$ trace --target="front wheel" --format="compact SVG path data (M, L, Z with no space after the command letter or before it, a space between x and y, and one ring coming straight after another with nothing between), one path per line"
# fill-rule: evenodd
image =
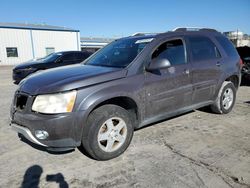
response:
M100 160L108 160L117 157L125 151L129 145L133 136L133 131L134 129L132 123L126 110L118 106L114 105L105 105L98 108L91 113L88 118L86 125L84 125L82 144L85 150L89 155L95 159Z
M211 105L211 108L213 112L221 114L225 114L229 113L232 109L235 103L236 97L236 91L235 87L233 83L228 81L224 81L221 87L216 100L214 104Z

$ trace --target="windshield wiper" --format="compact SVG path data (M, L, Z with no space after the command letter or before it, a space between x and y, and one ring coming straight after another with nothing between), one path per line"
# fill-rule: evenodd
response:
M87 64L85 65L99 66L106 67L119 68L124 68L124 66L117 66L104 64Z

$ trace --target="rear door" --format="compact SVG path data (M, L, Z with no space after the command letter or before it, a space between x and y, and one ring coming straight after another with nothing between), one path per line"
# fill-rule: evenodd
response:
M191 54L192 72L192 81L194 89L192 100L192 104L197 104L205 102L212 100L213 96L214 96L216 87L218 83L221 72L221 66L223 62L220 54L216 46L210 38L203 36L188 36L188 44L189 50Z
M162 42L156 49L153 53L151 57L151 63L156 62L155 59L160 58L165 58L169 60L171 64L171 67L165 69L147 72L145 77L146 95L146 117L150 118L169 113L173 112L190 105L191 104L192 88L190 72L190 65L187 60L186 53L185 41L181 38L177 38Z

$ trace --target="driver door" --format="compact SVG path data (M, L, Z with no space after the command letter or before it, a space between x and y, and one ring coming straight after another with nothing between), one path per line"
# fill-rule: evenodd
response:
M177 38L177 39L165 41L160 45L157 48L153 53L151 59L151 63L157 63L157 61L164 59L168 59L171 65L169 68L162 69L153 71L148 71L145 76L146 96L146 117L151 118L159 116L179 110L191 105L192 90L191 77L191 66L187 60L185 43L182 38Z

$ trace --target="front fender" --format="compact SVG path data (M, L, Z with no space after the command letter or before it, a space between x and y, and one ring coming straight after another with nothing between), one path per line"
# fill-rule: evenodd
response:
M129 98L134 101L137 106L138 110L138 117L141 117L141 113L143 113L144 112L140 110L145 108L145 93L143 87L144 81L144 77L143 75L139 76L135 76L118 80L116 80L109 82L92 86L89 88L85 88L81 90L78 91L78 103L76 111L80 112L84 112L83 113L81 128L81 136L82 134L83 128L86 122L89 115L97 106L106 101L113 98L121 97L125 97Z

